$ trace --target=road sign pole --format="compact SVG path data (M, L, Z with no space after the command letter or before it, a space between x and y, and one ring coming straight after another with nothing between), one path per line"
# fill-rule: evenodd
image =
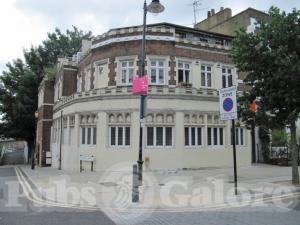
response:
M233 141L232 139L233 145L233 155L234 171L234 181L235 191L235 195L239 194L237 192L237 172L236 157L236 139L235 126L235 122L236 121L232 120L232 137Z

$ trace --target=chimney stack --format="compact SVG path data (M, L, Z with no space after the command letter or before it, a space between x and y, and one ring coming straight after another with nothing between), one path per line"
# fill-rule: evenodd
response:
M223 11L224 9L224 7L222 7L221 6L220 11Z
M211 9L211 16L214 16L215 14L215 9Z
M211 11L208 11L207 14L207 18L211 17Z

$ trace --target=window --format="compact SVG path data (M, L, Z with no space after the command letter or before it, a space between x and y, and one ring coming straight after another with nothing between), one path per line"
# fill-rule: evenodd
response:
M245 135L244 135L245 133L244 128L239 127L234 129L237 131L235 133L236 145L245 145ZM233 140L232 127L231 130L231 145L233 145Z
M147 127L147 140L146 142L148 147L155 146L160 147L173 146L173 127Z
M69 135L69 139L68 144L70 145L74 144L74 127L70 127Z
M178 83L190 83L191 81L191 64L189 63L179 62L178 65Z
M233 81L232 70L229 68L222 68L222 86L223 88L230 87L233 85Z
M121 61L121 84L124 85L128 85L132 84L133 77L134 71L134 61L132 60L128 61Z
M91 89L91 71L92 70L88 69L85 74L85 91L87 91Z
M110 146L130 146L130 127L120 126L111 126L113 127L109 127L109 140Z
M85 139L86 141L85 128L86 127L82 127L81 130L81 141L82 139L81 143L83 146L86 142Z
M185 127L185 146L201 146L202 144L202 128L200 127Z
M82 126L81 129L81 145L96 145L97 132L97 128L93 126Z
M164 60L150 60L150 69L151 73L150 78L150 84L164 84L165 82L165 64Z
M201 86L204 87L212 87L212 67L210 66L202 65L201 68Z
M95 145L96 145L97 131L96 127L91 128L93 129L93 136L92 140L93 140L92 144Z
M81 92L82 90L82 77L78 75L77 78L77 92Z
M207 130L207 144L210 146L220 146L224 145L224 137L223 128L215 127L208 127Z
M64 127L63 130L62 140L62 144L65 144L63 145L67 144L67 138L68 132L67 134L68 130L67 127Z

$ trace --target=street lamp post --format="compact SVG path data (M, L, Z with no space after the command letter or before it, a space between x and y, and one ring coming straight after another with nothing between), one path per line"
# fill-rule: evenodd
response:
M145 75L145 66L146 48L145 50L146 44L146 22L147 12L153 13L156 14L160 13L164 11L164 6L160 4L160 0L152 0L152 2L147 6L146 0L145 1L143 11L144 9L143 20L143 28L142 43L141 64L141 68L139 76L141 77ZM143 154L142 150L143 146L143 121L145 114L145 105L146 97L147 97L144 93L140 98L140 125L139 146L139 154L137 164L138 162L138 175L139 185L142 185L143 175L142 176L143 164Z

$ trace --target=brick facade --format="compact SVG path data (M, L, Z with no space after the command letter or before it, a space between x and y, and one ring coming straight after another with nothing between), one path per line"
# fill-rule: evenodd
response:
M39 93L43 92L43 98L38 109L37 135L36 142L37 142L36 147L36 155L38 160L38 164L41 166L47 166L46 161L46 152L50 152L51 130L53 113L54 95L54 86L53 82L47 80L43 80L39 88Z
M130 84L126 83L123 88L113 87L119 85L121 73L119 63L122 58L134 58L134 74L138 74L141 69L141 40L136 37L142 33L138 32L131 32L119 34L117 30L113 35L108 35L93 42L96 47L92 47L82 55L78 62L67 59L60 66L56 76L56 83L48 90L45 84L40 87L44 89L44 103L39 108L39 121L37 129L38 133L39 165L46 166L46 152L50 151L54 151L56 159L52 161L57 166L60 159L57 155L61 152L65 153L71 151L74 153L74 148L80 151L83 147L79 144L78 139L80 132L80 117L78 115L88 114L85 110L97 111L99 117L103 113L96 110L104 111L111 110L110 105L113 105L115 99L114 94L117 95L116 99L121 98L130 100L135 99L130 90ZM217 113L218 107L211 106L216 103L218 98L217 91L218 85L211 84L206 86L201 84L201 65L210 64L218 73L218 79L222 77L222 66L229 66L234 69L233 62L229 55L229 47L226 43L230 43L231 37L204 32L200 32L194 29L179 27L180 32L190 32L195 34L195 38L199 35L203 35L207 37L207 42L197 41L181 38L176 31L177 28L169 28L167 32L150 32L146 35L158 35L152 39L146 41L146 57L157 57L163 59L164 63L164 71L165 81L158 84L157 93L160 91L159 96L153 102L161 101L162 110L168 104L172 103L167 100L174 99L179 100L176 107L183 107L181 110L194 110L182 105L180 99L184 98L187 102L194 99L199 99L199 103L208 102L209 104L204 104L200 110L209 110L205 107L210 107L210 112ZM185 86L178 82L177 65L178 62L186 59L190 62L191 70L196 68L195 76L190 74L189 85ZM69 136L64 136L65 132L60 131L60 125L53 125L52 118L59 119L59 114L62 109L66 115L67 121L66 127L76 127L73 132L74 138L73 140L69 129ZM138 106L125 106L124 110L118 109L123 104L117 103L117 110L123 111L128 110L134 111ZM53 141L50 150L51 130L52 124L55 129ZM109 104L98 105L100 101L96 101L98 96L104 102L109 98ZM104 61L103 68L104 73L96 71L98 63L102 65ZM67 144L63 141L61 146L60 134L70 140ZM75 114L76 120L76 124L70 125L72 115ZM80 103L94 102L82 109ZM117 39L128 37L127 41L116 41L111 39ZM186 87L186 89L175 93L174 89ZM146 61L146 71L150 76L150 71L147 71L150 61ZM192 76L198 82L196 86L190 79ZM53 101L54 93L62 93ZM167 93L165 97L162 91L162 85ZM109 137L102 129L101 135ZM77 86L81 83L81 89L79 92ZM169 85L173 86L171 92L167 86ZM218 44L222 37L225 41ZM182 91L187 96L180 96ZM84 77L89 73L90 79ZM85 86L87 79L90 84ZM76 156L70 154L70 159ZM152 91L157 91L155 86ZM97 129L101 129L99 123ZM120 94L123 90L124 96ZM81 79L77 81L77 76ZM84 113L80 113L81 109Z
M181 43L178 47L175 42L147 41L146 50L147 55L155 55L170 56L171 61L169 67L170 65L170 70L169 74L170 80L169 85L176 85L175 76L176 78L176 72L175 68L176 66L175 57L190 58L214 62L219 62L223 63L232 64L232 60L229 56L228 51L215 48L211 48L203 46L196 46L194 45ZM109 79L108 86L116 86L116 57L132 55L138 55L140 59L141 49L141 41L132 41L130 42L125 42L112 44L108 46L95 49L91 51L90 55L85 58L79 65L79 73L83 74L84 69L88 66L92 64L96 61L103 60L109 58ZM83 88L85 79L83 79ZM141 64L139 59L138 64Z

